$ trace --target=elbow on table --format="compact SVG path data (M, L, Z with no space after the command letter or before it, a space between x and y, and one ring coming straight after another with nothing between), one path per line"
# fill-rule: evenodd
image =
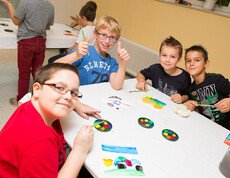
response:
M120 85L117 85L110 83L111 87L115 90L121 90L123 85L124 84Z

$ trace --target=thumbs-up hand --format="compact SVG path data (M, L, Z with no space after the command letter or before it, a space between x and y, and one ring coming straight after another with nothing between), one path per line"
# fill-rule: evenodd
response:
M77 57L80 58L81 58L88 53L88 45L90 41L90 37L89 39L88 37L86 41L83 41L78 44L78 48L76 52L77 53Z
M122 49L121 43L119 40L117 50L118 57L121 62L127 62L130 58L130 57L127 51L123 48Z

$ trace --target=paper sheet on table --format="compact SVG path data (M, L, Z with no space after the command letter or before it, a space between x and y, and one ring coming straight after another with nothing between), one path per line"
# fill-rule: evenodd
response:
M108 107L110 107L117 111L120 111L131 108L132 106L126 101L120 97L118 96L111 96L106 98L105 99L106 104L107 102Z
M103 164L104 173L107 174L121 176L145 176L139 157L136 147L125 147L121 146L105 145L100 145L102 146L103 156L102 160Z

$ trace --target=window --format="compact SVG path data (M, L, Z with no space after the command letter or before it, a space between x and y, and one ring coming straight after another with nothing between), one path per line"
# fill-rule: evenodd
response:
M190 6L185 6L188 7L201 10L204 11L217 14L220 15L221 15L225 16L230 17L230 3L228 2L226 3L229 3L225 6L219 7L220 6L216 5L213 11L210 11L203 8L204 1L202 0L184 0L187 2L193 4ZM177 0L159 0L162 1L170 3L176 4L175 1ZM184 6L183 4L182 6Z

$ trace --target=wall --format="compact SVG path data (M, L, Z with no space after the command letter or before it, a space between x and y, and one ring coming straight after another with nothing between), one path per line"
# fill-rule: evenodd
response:
M81 8L87 1L88 0L66 0L68 1L62 0L48 0L54 5L55 9L55 23L59 23L70 24L71 21L70 16L80 15L79 14L79 12Z
M209 53L210 65L207 71L210 72L220 73L230 79L230 62L229 51L230 35L229 31L230 27L230 18L221 16L214 14L193 9L170 4L154 0L94 0L98 4L97 19L103 15L109 15L114 17L118 20L122 27L122 36L128 39L141 44L147 47L158 51L161 42L170 35L174 36L177 39L183 44L184 48L187 48L195 44L201 44L206 47ZM179 66L184 67L184 62L180 62Z

